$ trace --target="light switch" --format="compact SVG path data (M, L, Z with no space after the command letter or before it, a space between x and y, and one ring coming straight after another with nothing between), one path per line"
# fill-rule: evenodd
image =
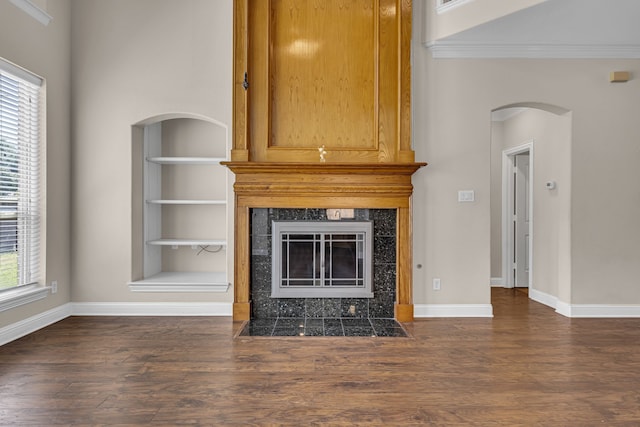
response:
M462 190L458 191L458 201L461 202L474 202L475 200L475 194L474 190Z

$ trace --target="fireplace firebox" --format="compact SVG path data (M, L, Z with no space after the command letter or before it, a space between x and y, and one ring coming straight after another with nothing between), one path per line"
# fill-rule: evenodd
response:
M339 297L372 298L372 223L368 221L273 221L272 296L276 298L324 298Z

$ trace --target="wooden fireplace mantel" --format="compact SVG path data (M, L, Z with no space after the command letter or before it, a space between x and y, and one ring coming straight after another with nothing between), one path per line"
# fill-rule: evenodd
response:
M234 320L248 320L250 316L250 255L249 222L250 208L363 208L396 209L397 227L397 285L395 315L398 321L411 321L413 317L412 292L411 175L426 163L416 163L411 140L411 64L412 0L389 0L337 2L322 2L322 7L304 0L269 1L255 0L234 0L234 47L233 132L230 162L223 163L235 173L235 279Z
M235 162L223 162L235 175L235 250L233 319L238 320L250 320L250 238L249 221L251 208L384 208L397 210L397 232L396 259L397 264L395 316L398 321L404 322L413 321L412 284L412 242L411 197L413 189L411 177L424 163L341 163Z

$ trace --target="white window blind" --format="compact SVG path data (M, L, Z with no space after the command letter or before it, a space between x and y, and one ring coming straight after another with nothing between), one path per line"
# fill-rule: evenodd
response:
M42 82L39 78L7 62L0 60L0 291L17 287L36 283L39 279L40 243L40 128L40 93Z

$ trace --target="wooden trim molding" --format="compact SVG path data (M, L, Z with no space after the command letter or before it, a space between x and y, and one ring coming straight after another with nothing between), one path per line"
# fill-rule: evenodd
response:
M376 163L372 164L354 163L277 163L235 162L221 162L235 173L235 201L236 223L235 227L234 300L233 316L236 321L249 320L251 311L250 290L250 240L249 217L251 208L384 208L397 209L397 256L396 299L395 311L397 320L403 322L413 322L412 282L412 261L411 198L413 187L411 181L412 174L427 163Z

